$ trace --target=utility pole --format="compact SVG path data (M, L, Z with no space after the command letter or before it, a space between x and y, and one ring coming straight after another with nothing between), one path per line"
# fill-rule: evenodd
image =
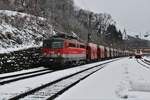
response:
M88 29L88 43L91 42L91 25L92 13L90 13L89 15L88 22L88 26L89 24Z
M55 0L51 0L51 4L49 5L51 5L50 9L51 9L50 17L50 21L53 26L54 26L54 18L55 6ZM48 10L49 10L49 9L48 8Z

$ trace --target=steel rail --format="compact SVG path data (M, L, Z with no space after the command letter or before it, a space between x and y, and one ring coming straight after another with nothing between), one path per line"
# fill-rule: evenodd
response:
M32 74L27 76L19 77L17 77L13 79L4 80L3 82L3 79L0 83L0 85L2 85L9 84L9 83L21 80L34 77L42 75L47 74L54 72L55 71L49 70L49 71L38 73L40 72Z
M105 65L118 60L120 59L116 59L108 62L107 62L94 66L91 67L77 72L70 75L65 76L61 78L57 79L54 81L50 82L38 87L33 89L20 94L9 99L10 100L17 100L25 97L35 93L41 90L56 84L63 81L75 76L79 74L84 73L87 71L91 70L95 68L98 68L97 70L96 70L92 72L80 79L70 85L63 89L59 91L57 92L59 93L57 93L52 96L48 98L50 100L56 98L56 97L64 92L79 82L84 79L96 72L101 69L105 67L102 65ZM99 68L97 67L101 67Z

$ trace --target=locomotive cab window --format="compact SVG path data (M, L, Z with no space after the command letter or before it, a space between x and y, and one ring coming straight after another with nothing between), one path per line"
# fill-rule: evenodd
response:
M64 41L62 40L52 40L54 41L50 40L47 40L43 41L43 47L45 47L55 49L63 48L64 46Z
M73 43L69 43L69 47L75 47L77 46Z
M85 45L80 45L80 48L85 48Z

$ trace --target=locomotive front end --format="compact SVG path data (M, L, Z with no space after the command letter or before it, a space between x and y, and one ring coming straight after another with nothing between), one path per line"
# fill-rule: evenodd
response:
M63 50L65 46L65 43L63 39L52 39L48 40L44 40L43 42L43 46L41 50L42 54L42 64L47 66L52 65L52 66L59 65L63 65L65 61L64 62Z

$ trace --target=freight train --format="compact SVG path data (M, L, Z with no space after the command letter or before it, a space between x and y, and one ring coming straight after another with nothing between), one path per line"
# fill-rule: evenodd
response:
M141 49L137 50L135 50L135 58L140 59L142 58L143 54Z
M98 45L94 43L88 43L84 42L79 39L76 38L71 35L67 35L63 33L54 36L49 39L43 41L43 47L41 48L42 58L42 64L47 67L54 68L63 68L67 66L78 65L86 63L98 61L108 59L119 57L131 55L129 54L133 52L131 52L126 50L125 51L123 50L114 48L106 47L102 45Z

